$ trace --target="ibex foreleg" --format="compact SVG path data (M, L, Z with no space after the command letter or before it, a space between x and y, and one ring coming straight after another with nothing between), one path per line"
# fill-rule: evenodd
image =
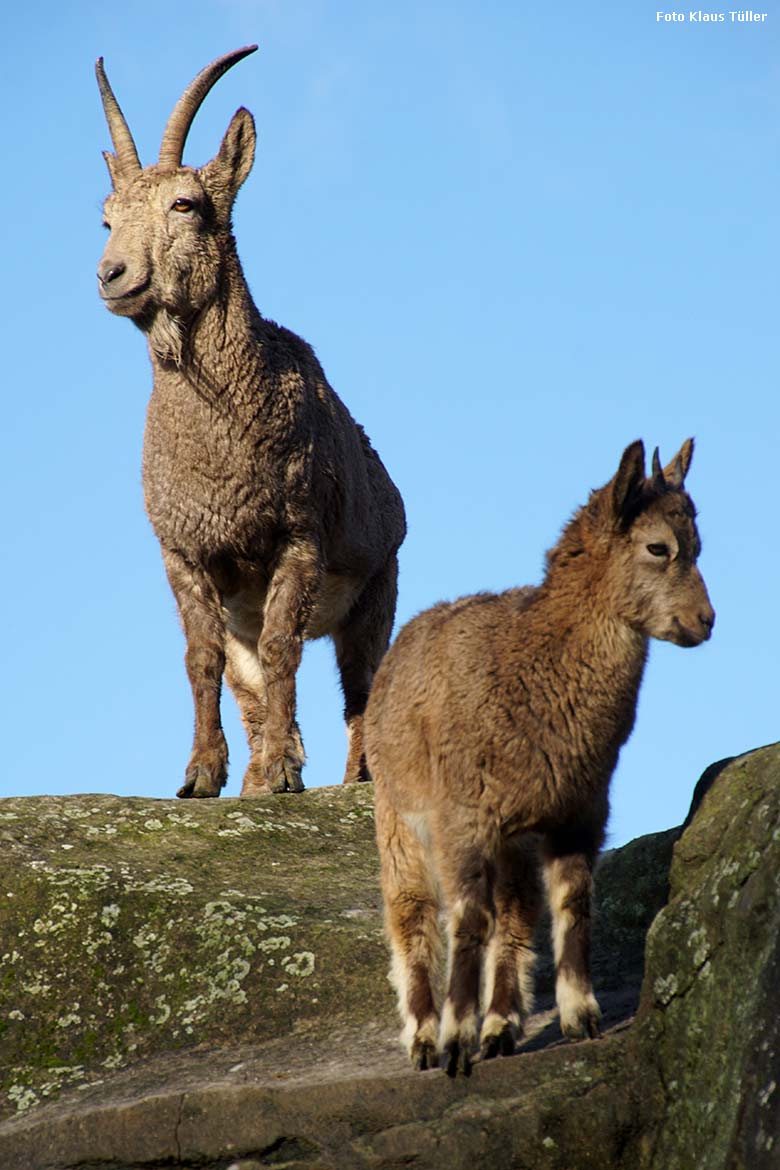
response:
M304 761L302 743L295 719L296 699L296 672L301 661L303 634L322 575L322 567L318 549L312 541L301 541L289 546L282 555L269 583L257 653L265 694L265 707L262 731L262 748L258 758L251 759L242 788L243 796L264 792L300 791L303 787L301 772Z
M178 554L165 549L163 554L166 571L179 608L187 644L185 663L193 695L195 714L195 729L192 753L185 775L185 783L177 792L178 797L216 797L226 782L228 753L220 716L221 683L225 664L224 638L225 634L218 593L213 583L205 573L189 564Z

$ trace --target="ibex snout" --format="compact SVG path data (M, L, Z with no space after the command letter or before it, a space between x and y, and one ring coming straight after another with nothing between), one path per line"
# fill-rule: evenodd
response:
M677 615L674 619L674 630L671 640L681 647L691 647L699 645L710 638L715 622L715 612L704 589L704 598L695 605L690 613L683 616Z
M97 271L99 293L107 308L121 315L133 315L133 311L138 307L138 297L149 288L149 278L143 273L138 271L139 265L129 265L123 258L109 253L104 255L100 262Z
M715 611L708 605L707 610L698 614L700 624L705 630L705 640L710 637L715 623Z
M126 265L120 261L115 261L110 258L102 261L98 269L98 277L102 287L106 288L124 274L126 270Z

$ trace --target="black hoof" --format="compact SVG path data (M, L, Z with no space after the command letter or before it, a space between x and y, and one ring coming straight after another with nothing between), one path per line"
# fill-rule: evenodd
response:
M304 784L301 777L301 766L286 757L273 763L266 769L266 780L269 789L272 793L299 792L304 790Z
M507 1024L499 1033L491 1035L482 1041L480 1050L481 1060L488 1060L500 1056L510 1056L516 1051L516 1041L511 1027Z
M472 1062L468 1052L458 1041L454 1041L446 1047L444 1052L445 1070L448 1076L454 1078L459 1072L464 1076L470 1076L472 1069Z
M176 795L180 798L209 798L218 797L222 788L226 782L226 768L220 768L216 775L204 764L190 764L185 774L185 783L179 789Z
M422 1071L438 1068L438 1053L436 1047L432 1044L428 1042L422 1042L414 1041L411 1052L411 1061L415 1070Z

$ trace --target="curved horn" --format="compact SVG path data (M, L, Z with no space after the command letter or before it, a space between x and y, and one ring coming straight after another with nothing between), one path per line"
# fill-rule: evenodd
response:
M116 156L120 175L142 170L134 141L121 109L116 99L106 76L103 65L103 57L98 57L95 67L97 80L104 110Z
M659 448L656 446L652 458L652 478L656 487L664 486L665 482L660 460Z
M217 80L231 67L244 57L256 51L258 45L250 45L228 53L214 60L199 73L186 89L178 101L169 119L163 135L158 162L161 168L167 170L175 169L181 165L185 141L193 120L201 104Z

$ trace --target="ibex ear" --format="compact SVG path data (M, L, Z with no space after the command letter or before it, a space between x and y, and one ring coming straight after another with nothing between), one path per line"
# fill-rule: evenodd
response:
M250 172L254 161L256 142L256 132L253 118L249 111L242 107L237 110L226 132L218 153L208 164L202 168L201 174L213 196L227 198L230 205Z
M612 481L612 510L614 519L622 526L629 521L640 499L645 479L645 454L643 442L637 439L625 449L617 472Z
M672 460L663 470L663 476L668 485L674 488L681 488L688 473L692 459L694 448L694 439L689 437L682 445L679 451Z

